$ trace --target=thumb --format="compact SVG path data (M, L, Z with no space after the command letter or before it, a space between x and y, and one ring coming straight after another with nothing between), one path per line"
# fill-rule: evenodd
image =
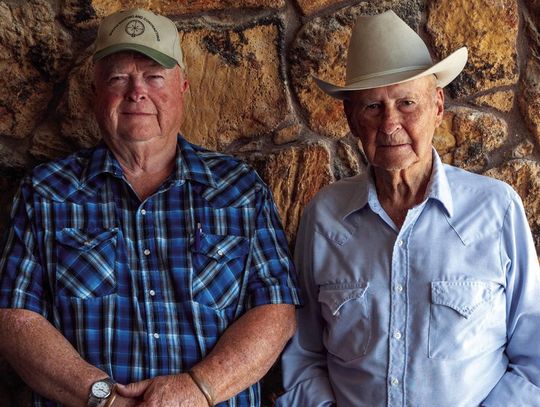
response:
M117 392L120 396L133 398L138 397L144 394L146 390L149 386L152 380L145 380L139 382L131 383L127 385L117 384Z

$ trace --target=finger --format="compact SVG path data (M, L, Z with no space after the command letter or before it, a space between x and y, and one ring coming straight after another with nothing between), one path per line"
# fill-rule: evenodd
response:
M139 382L131 383L127 385L117 384L117 391L119 395L126 397L138 397L144 394L146 390L149 386L151 384L151 380L145 380Z

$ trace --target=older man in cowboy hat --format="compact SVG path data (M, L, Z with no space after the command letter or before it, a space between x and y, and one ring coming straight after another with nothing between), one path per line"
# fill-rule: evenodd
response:
M178 134L183 116L183 98L188 86L184 70L178 32L173 21L145 10L137 9L115 13L102 20L95 45L94 66L95 113L104 141L94 148L36 168L23 180L12 211L12 222L0 260L0 351L35 392L33 405L98 406L252 406L261 405L258 381L271 366L295 330L294 304L298 303L286 238L269 191L255 172L239 160L192 145Z
M360 139L369 163L368 172L340 181L322 190L305 209L297 240L296 259L306 303L298 312L298 331L283 357L285 393L278 401L277 406L413 406L417 407L540 406L540 269L520 197L505 183L442 164L432 145L433 133L443 118L444 96L442 88L458 75L466 63L467 49L461 48L442 61L433 65L424 42L392 11L375 16L360 17L353 30L348 54L346 86L339 87L317 79L319 86L331 96L344 100L344 108L352 133Z

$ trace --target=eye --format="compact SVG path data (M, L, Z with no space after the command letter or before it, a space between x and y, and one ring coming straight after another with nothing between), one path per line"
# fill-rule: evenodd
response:
M382 107L381 103L369 103L365 105L364 106L362 110L365 115L370 116L378 115L380 112Z
M165 76L163 74L159 73L153 73L145 76L145 79L149 86L155 87L159 87L163 86L165 80Z
M120 83L126 80L127 76L123 75L112 75L108 78L108 82L111 84L115 84Z
M402 100L400 103L401 106L405 108L410 108L415 106L416 104L417 103L413 100Z
M366 110L375 110L379 108L380 106L381 105L377 103L374 103L366 105Z

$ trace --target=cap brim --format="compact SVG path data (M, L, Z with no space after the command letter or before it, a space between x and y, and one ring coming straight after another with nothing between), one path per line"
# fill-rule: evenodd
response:
M123 43L119 43L103 49L95 53L93 57L93 61L95 62L103 58L112 54L124 51L133 51L141 53L146 56L152 59L162 66L169 69L173 67L179 63L175 59L155 50L145 46L137 44Z
M402 72L394 72L387 75L382 75L365 79L342 87L332 84L314 76L314 79L317 84L324 92L333 97L339 99L345 99L348 92L357 90L370 89L396 84L420 78L432 74L436 76L438 86L443 87L447 85L461 73L467 61L468 52L466 47L462 47L451 54L447 57L426 70L418 69Z

